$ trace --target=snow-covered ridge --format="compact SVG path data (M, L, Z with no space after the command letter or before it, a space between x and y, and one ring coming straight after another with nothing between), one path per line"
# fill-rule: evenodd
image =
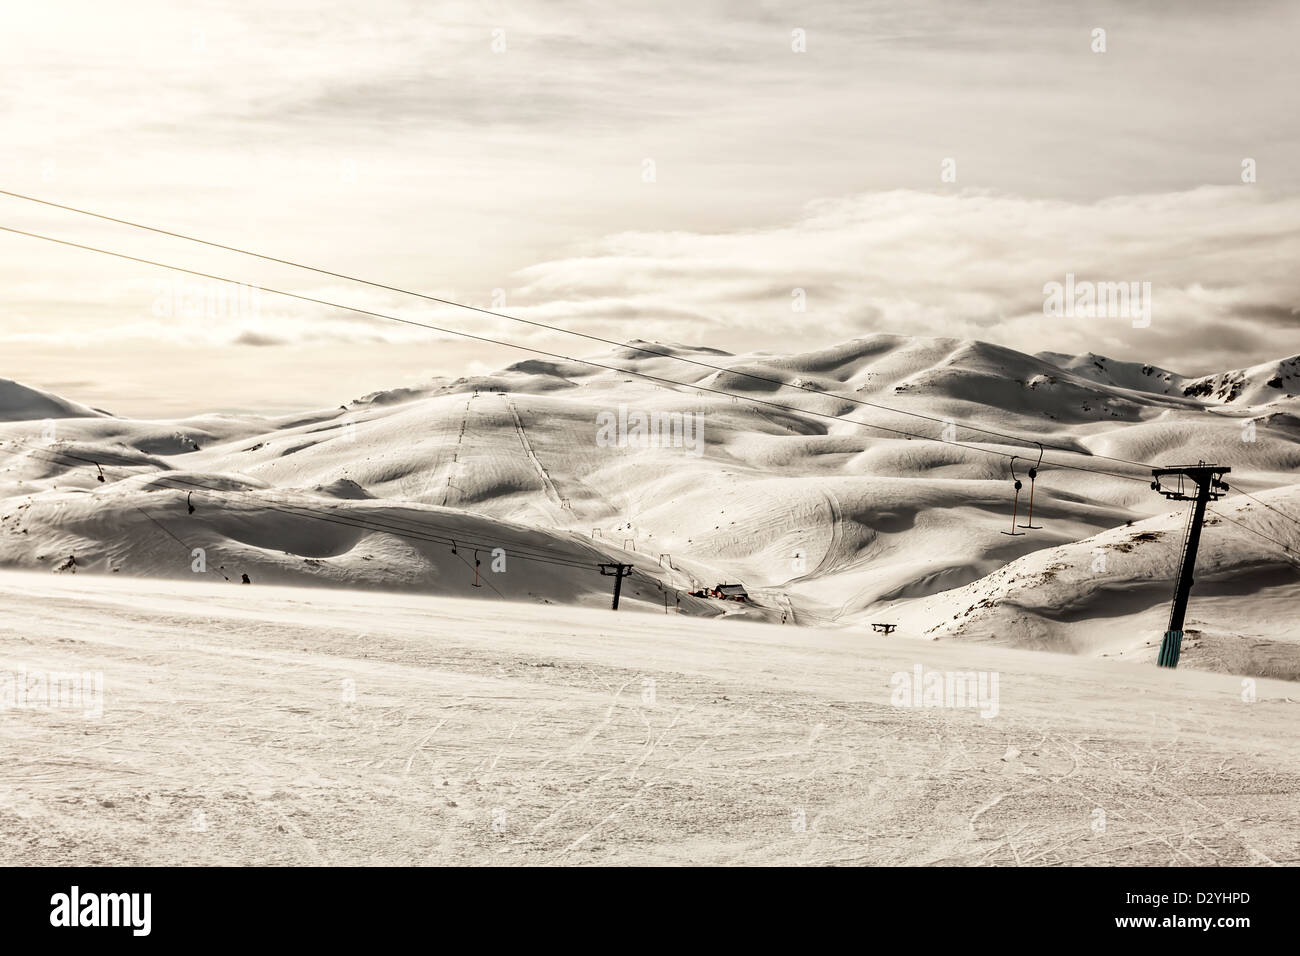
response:
M631 563L623 607L697 614L739 614L798 624L898 622L899 636L991 640L1099 654L1138 656L1162 627L1171 574L1167 562L1126 557L1094 571L1092 549L1147 523L1167 551L1182 517L1147 487L1149 471L1114 458L1163 465L1209 460L1232 466L1232 486L1279 496L1277 508L1294 513L1300 441L1291 359L1241 370L1241 385L1221 394L1163 369L1096 356L1029 355L984 342L875 334L814 352L779 355L635 342L594 359L616 371L567 362L518 361L497 373L398 387L285 418L207 416L178 421L123 420L14 383L0 389L0 565L77 571L192 579L196 573L251 581L410 590L478 598L608 605L611 580L595 570L599 563ZM1207 555L1223 548L1233 588L1215 590L1209 577L1194 594L1188 626L1269 647L1247 662L1198 662L1300 676L1299 646L1269 623L1297 616L1294 555L1226 521L1207 528ZM599 421L698 422L701 447L609 435ZM1034 490L1034 528L1011 537L1011 454L1020 479L1037 458L1039 442L1047 446ZM1299 546L1293 526L1259 507L1240 512L1241 524ZM751 602L721 602L689 594L722 583L744 584ZM1071 567L1031 590L1024 583L1056 563ZM502 571L491 567L497 547L507 556ZM672 388L636 373L682 383Z
M0 378L0 422L72 418L104 417L108 413L79 404L42 390L26 386L9 379Z

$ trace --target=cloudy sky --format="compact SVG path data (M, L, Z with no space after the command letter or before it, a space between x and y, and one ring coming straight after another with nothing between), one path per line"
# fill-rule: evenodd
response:
M487 307L614 339L644 338L740 350L812 347L879 331L987 339L1027 351L1096 352L1198 374L1300 353L1300 57L1300 7L1293 3L863 2L460 3L308 0L101 3L49 0L0 8L0 187ZM213 409L279 411L332 404L426 376L490 370L522 354L266 295L208 314L196 304L208 292L153 268L0 232L0 374L123 414L173 415ZM591 343L0 198L0 224L570 354L591 354ZM1081 279L1152 283L1152 322L1044 316L1042 286L1071 272ZM792 309L792 289L804 289L806 312Z

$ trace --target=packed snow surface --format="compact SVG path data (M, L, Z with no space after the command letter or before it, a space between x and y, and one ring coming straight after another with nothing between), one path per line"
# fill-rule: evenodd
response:
M931 643L848 628L812 628L667 615L648 607L608 610L405 593L0 571L0 676L22 674L30 688L50 673L95 675L99 690L52 705L0 709L5 772L0 782L0 863L9 866L139 864L750 864L1051 865L1062 864L1283 865L1300 863L1300 698L1293 683L958 642ZM904 685L918 674L984 679L982 708L918 695Z

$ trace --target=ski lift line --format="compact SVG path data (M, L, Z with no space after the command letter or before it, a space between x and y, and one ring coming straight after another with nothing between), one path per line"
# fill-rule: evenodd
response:
M132 506L161 530L188 551L191 549L181 538L168 529L141 507L137 506Z
M377 527L361 522L354 522L315 512L311 509L291 510L258 501L258 506L294 517L322 520L345 527L392 534L396 536L442 544L454 543L454 539L442 539L430 535L399 531L383 527ZM1211 509L1207 509L1212 514L1279 547L1290 557L1296 549L1243 523ZM591 565L579 562L559 561L522 554L514 550L512 556L523 560L587 570ZM220 490L175 478L155 477L155 481L169 481L197 488L199 492L218 497ZM161 530L188 550L189 546L141 507L132 505ZM805 611L800 614L819 623L832 624L836 622ZM57 457L63 457L82 463L98 464L88 459L52 452ZM462 544L471 547L477 545L482 548L491 546L463 539ZM29 446L20 440L6 439L11 444ZM246 496L247 492L224 492ZM633 567L633 572L645 574L640 569ZM680 589L670 586L675 593L680 593ZM457 554L458 558L469 567L468 563ZM499 596L499 591L487 581ZM110 465L110 471L118 470Z
M201 238L187 234L116 217L7 190L0 189L0 194L149 232L251 257L343 280L440 304L621 348L625 348L781 387L798 389L806 392L944 425L949 424L948 420L900 409L838 393L822 390L662 351L508 314L311 265ZM962 425L968 430L1022 443L1024 438L972 425ZM1147 468L1151 464L1121 458L1094 454L1089 457ZM1063 446L1046 445L1054 450L1076 453L1074 449Z
M476 582L481 581L497 594L498 597L505 597L487 578L480 578L478 571L477 566L471 566L465 558L457 552L453 551L453 554L469 569L475 573L475 587L482 586ZM586 569L587 565L581 565L582 568Z
M1297 549L1292 547L1237 520L1229 517L1212 509L1207 509L1208 512L1223 520L1227 521L1274 544L1289 555L1293 556L1297 554Z
M1273 506L1259 499L1253 495L1240 489L1240 487L1236 487L1237 492L1246 497L1292 522L1300 526L1300 520Z
M406 531L418 532L422 540L456 543L454 538L441 539L428 533L428 528L420 524L393 520L386 521L375 519L355 518L374 530L399 533ZM72 461L82 464L98 464L92 459L43 447L37 447L18 439L6 439L13 444L30 448L34 454L48 453L67 460L54 463L63 464ZM179 478L162 475L154 475L154 480L196 488L201 492L212 494L222 493L237 495L250 495L250 492L245 492L226 490ZM479 545L486 549L507 544L515 555L522 555L533 553L561 553L556 551L531 545L524 545L504 538L492 545ZM290 507L317 514L327 514L317 509L302 505L290 505ZM259 506L274 507L259 499L253 499ZM425 522L435 528L440 527L435 521ZM126 477L142 477L137 474L131 473ZM573 566L586 567L583 563L577 562ZM587 544L575 538L575 543ZM122 470L130 466L117 466ZM353 520L352 516L347 516L349 520ZM599 552L592 552L602 557ZM467 542L472 546L475 542Z
M428 533L426 529L414 529L410 526L384 524L350 516L332 516L306 506L295 506L279 507L257 499L252 499L259 507L301 518L321 518L343 526L384 533L440 544L454 543L454 539L441 537ZM560 552L547 549L523 548L504 541L493 544L485 544L462 539L465 544L472 546L476 544L483 549L490 549L505 544L510 546L510 554L519 558L585 569L590 565L577 561L557 561L538 557L536 552L560 554ZM183 490L174 485L197 488L199 492L217 497L221 494L234 495L249 495L249 492L227 491L178 478L155 476L153 480L160 482L172 482L168 490ZM84 463L85 459L73 458Z
M257 506L293 517L327 521L340 526L438 544L451 544L453 540L424 532L354 518L350 515L336 516L305 506L278 506L253 498ZM562 554L554 549L521 548L511 545L507 553L516 559L586 570L590 569L591 564L576 559L570 560L543 557L538 554ZM160 476L150 476L157 483L172 482L171 490L184 490L174 485L194 488L215 498L221 495L248 495L248 492L226 491L183 479ZM462 539L462 543L468 546L488 550L510 542L487 543ZM88 459L74 458L84 464ZM22 444L11 439L14 444Z
M1002 534L1010 536L1023 536L1024 532L1016 532L1018 509L1018 504L1019 496L1023 486L1021 481L1016 475L1014 468L1014 462L1018 456L1013 456L1009 464L1010 471L1013 482L1014 493L1013 506L1013 513L1011 519L1011 530L1001 532Z
M165 527L162 523L149 514L143 507L137 506L132 506L154 524L161 530L184 548L188 556L191 551L190 546L187 544L178 536ZM218 572L228 583L230 579L219 567Z
M122 219L102 213L54 202L48 199L42 199L8 190L0 190L0 194L28 202L76 213L80 216L87 216L107 222L114 222L118 225L128 226L132 229L141 229L147 232L196 243L200 245L248 256L252 258L307 271L370 287L417 298L454 308L458 308L509 321L571 336L630 350L690 364L717 372L723 372L787 389L799 389L803 392L837 399L857 405L892 412L897 415L905 415L943 425L949 424L948 420L935 418L931 415L923 415L918 412L904 410L876 402L868 402L863 399L834 392L823 392L806 385L800 385L767 376L714 364L680 355L623 342L574 329L566 329L561 326L515 316L462 302L408 289L375 281L341 272L336 272L290 259L286 259L236 246L228 246L223 243L200 238L186 233L178 233L171 229L164 229L131 220ZM969 431L986 434L1016 442L1022 442L1023 438L1004 432L997 432L987 428L981 428L976 425L961 425ZM1152 467L1148 462L1137 462L1129 458L1114 458L1109 455L1089 455L1089 457L1145 468ZM1053 450L1076 454L1074 449L1060 445L1047 445Z
M1041 530L1041 526L1037 526L1033 525L1033 513L1034 491L1036 485L1037 469L1041 466L1043 454L1043 447L1040 443L1039 448L1039 458L1037 463L1029 468L1027 474L1031 482L1028 506L1028 512L1027 523L1019 525L1019 527L1032 530Z
M810 411L705 385L686 383L595 361L561 354L508 341L443 327L260 285L240 282L229 278L10 227L0 225L0 231L23 236L224 283L243 285L248 288L309 303L403 324L564 361L607 370L665 384L680 389L707 392L777 409L800 416L823 419L839 424L848 424L916 439L950 445L1003 458L1015 457L993 449L921 434L878 424ZM1146 483L1148 479L1053 461L1044 461L1053 467Z

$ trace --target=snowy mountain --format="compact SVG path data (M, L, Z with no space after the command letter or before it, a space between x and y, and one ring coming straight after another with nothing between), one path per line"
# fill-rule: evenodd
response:
M622 597L626 609L738 615L802 624L899 623L898 636L989 641L1097 655L1140 656L1160 641L1184 514L1149 488L1150 467L1207 460L1231 466L1230 482L1290 515L1300 515L1300 439L1295 358L1199 379L1099 356L1028 355L985 342L878 335L796 355L750 354L636 342L593 359L618 371L561 361L522 361L489 375L400 387L290 418L208 416L178 421L124 420L9 382L0 392L0 565L97 573L372 588L468 597L608 606L612 584L598 564L632 564ZM1188 623L1206 649L1189 648L1185 665L1300 677L1300 641L1283 626L1300 611L1297 557L1261 535L1300 548L1300 526L1246 499L1229 496L1208 524ZM1022 524L1040 441L1045 448L1034 491L1033 529L1011 537L1013 468L1025 484L1016 518ZM690 596L719 582L744 584L750 603Z
M1183 394L1207 400L1244 405L1262 405L1282 399L1291 399L1300 393L1300 355L1281 360L1184 382Z
M36 419L59 419L100 417L107 414L64 399L45 391L25 386L8 379L0 378L0 422L25 421Z

